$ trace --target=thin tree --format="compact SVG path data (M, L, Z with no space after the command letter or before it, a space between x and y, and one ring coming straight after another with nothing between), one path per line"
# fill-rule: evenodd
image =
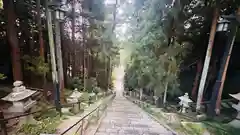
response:
M38 0L36 1L37 7L36 5L37 17L37 23L38 31L39 47L39 53L42 60L45 61L45 57L44 44L42 29L41 16L41 4L40 0ZM46 78L46 74L44 74L42 78L43 80L43 86L44 88L47 82Z
M37 2L37 9L36 7L37 11L37 20L38 32L38 36L40 48L39 52L41 57L45 58L44 57L44 43L42 31L41 15L41 6L40 8L41 5L40 0L35 1Z
M22 80L22 71L20 51L18 38L17 37L17 33L15 25L16 21L16 16L14 7L14 3L13 0L4 0L4 9L5 15L7 19L7 31L8 43L9 43L11 47L12 63L13 77L14 81L18 80Z
M71 57L72 57L71 61L72 67L72 76L74 77L76 74L76 60L75 62L76 58L76 51L75 46L76 48L75 39L75 28L76 14L75 8L76 0L72 0L72 22L71 20L72 26L72 45L71 49L72 53Z
M52 2L52 0L45 0L46 15L47 21L48 36L50 52L51 60L52 79L54 87L54 94L56 98L55 100L55 104L58 111L60 111L61 108L58 107L60 107L59 105L60 101L59 96L60 96L59 94L58 85L57 87L58 83L58 76L56 66L56 61L55 48L53 35L52 20L52 13L48 6L47 2Z

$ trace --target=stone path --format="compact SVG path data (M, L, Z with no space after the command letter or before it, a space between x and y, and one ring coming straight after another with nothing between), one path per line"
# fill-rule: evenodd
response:
M107 108L107 112L106 116L102 121L95 135L175 135L170 131L168 130L158 123L150 118L150 117L137 106L123 97L121 96L116 96L116 97L113 101L112 105L111 105Z

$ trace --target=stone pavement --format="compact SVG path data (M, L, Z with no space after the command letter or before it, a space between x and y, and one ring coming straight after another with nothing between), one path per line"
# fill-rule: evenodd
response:
M150 118L148 115L137 106L122 96L116 96L116 97L113 101L112 105L111 105L107 108L107 112L106 117L102 120L100 125L95 135L175 135L170 131L168 130L158 123Z

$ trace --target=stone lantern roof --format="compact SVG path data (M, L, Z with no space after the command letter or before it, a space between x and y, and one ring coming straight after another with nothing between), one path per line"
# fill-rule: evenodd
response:
M189 97L187 92L186 94L185 92L185 95L180 97L178 97L181 101L186 102L188 103L193 102Z
M33 91L29 89L25 89L27 88L24 86L23 87L23 82L21 81L16 81L13 83L14 87L12 90L14 90L11 93L1 99L3 100L13 102L20 101L25 99L29 97L35 93L37 92L35 91Z
M73 92L69 97L70 98L75 98L73 99L77 98L80 98L81 97L83 93L79 92L77 88L75 88Z
M240 101L240 93L236 93L238 94L229 94L230 96Z

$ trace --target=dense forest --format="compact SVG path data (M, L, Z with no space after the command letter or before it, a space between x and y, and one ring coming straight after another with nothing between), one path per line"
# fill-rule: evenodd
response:
M68 106L78 107L78 113L82 113L90 108L91 104L100 104L92 112L97 111L98 118L100 109L107 109L108 103L104 103L106 98L111 97L106 102L120 101L116 106L124 110L121 115L129 116L125 107L127 103L131 111L132 103L124 100L131 100L144 110L154 113L159 117L163 117L160 112L171 113L167 119L172 119L171 115L182 114L187 107L187 116L178 120L180 124L186 117L197 116L191 121L199 121L198 116L205 119L220 116L221 122L225 121L221 112L227 107L228 123L236 113L232 106L235 101L229 94L239 93L240 65L238 61L240 48L240 34L239 30L240 18L240 0L234 0L0 0L0 92L1 98L12 92L13 82L19 80L23 81L26 88L36 90L37 95L34 100L38 100L37 106L44 113L49 113L42 110L48 106L53 107L55 115L44 118L52 120L43 122L44 125L52 125L57 126L55 118L59 113L62 117L61 107L70 112L74 110L64 107L68 97L80 95L75 101L80 101ZM1 100L0 109L4 111L11 104ZM6 126L4 112L0 112L2 127ZM228 99L232 102L222 107L222 99ZM184 95L188 100L185 105L179 97ZM29 129L27 124L24 132L28 133L28 130L41 130L36 128ZM81 125L83 130L85 116L81 117ZM40 128L49 128L53 134L52 127L39 125ZM113 91L114 87L118 93L125 89L123 93L117 94ZM49 99L55 101L54 108L52 103ZM100 102L106 105L101 108ZM88 113L89 117L95 116ZM165 118L163 123L168 123ZM124 88L122 88L123 82L124 77ZM62 118L58 117L59 123Z
M239 1L229 0L223 0L219 1L213 0L174 0L170 1L148 0L142 0L130 5L134 8L133 14L125 14L128 18L129 27L127 33L129 33L125 41L126 54L128 54L126 66L125 84L125 88L131 91L139 91L143 89L144 93L149 96L154 96L158 98L160 102L166 103L166 99L181 95L185 92L187 92L195 102L197 99L198 91L205 58L210 58L206 56L206 54L209 44L213 43L210 53L211 60L209 65L205 86L203 92L203 100L211 100L211 96L215 85L218 81L218 77L221 72L222 75L222 63L225 58L225 53L228 52L227 45L232 38L231 33L235 33L231 30L227 31L219 31L218 26L220 22L219 17L230 15L236 15L239 4ZM223 93L223 98L229 98L227 94L239 92L238 85L239 77L238 70L240 65L237 63L239 48L239 33L238 31L234 45L225 83ZM239 22L238 22L233 24L238 26ZM213 25L215 28L213 31Z
M0 12L0 40L1 44L0 55L0 71L1 85L12 85L12 82L18 80L22 80L26 86L47 89L52 89L52 83L53 61L58 64L56 70L57 70L61 89L66 88L73 89L73 83L78 83L81 90L89 90L92 85L92 83L97 81L97 86L105 90L110 87L112 66L116 65L118 52L117 41L114 34L116 10L116 2L112 4L105 4L104 1L94 0L60 0L56 1L48 0L23 0L19 1L9 0L2 0L3 7ZM58 10L64 13L64 17L61 21L56 16ZM56 60L53 60L51 53L55 52L56 56ZM51 46L54 42L53 52Z
M45 89L52 89L54 80L52 75L56 69L61 91L65 88L72 89L77 86L71 84L80 84L76 87L84 91L92 90L93 85L101 88L105 90L111 87L111 75L113 67L119 63L119 50L121 47L124 51L124 63L126 68L125 83L125 88L131 90L136 90L143 89L145 94L157 97L159 100L166 104L167 99L188 92L193 100L196 101L207 50L210 40L214 44L211 53L203 95L204 100L210 100L219 75L222 70L222 61L228 49L226 45L231 38L232 31L217 31L212 32L213 26L217 27L220 21L219 18L225 15L237 14L239 3L237 0L223 0L219 1L213 0L165 0L161 1L157 0L117 0L107 5L105 1L93 0L61 0L57 1L45 0L22 0L24 1L2 0L1 19L0 41L2 47L0 51L0 72L1 84L8 85L12 85L13 80L23 80L27 86ZM233 48L223 92L223 98L228 98L228 93L234 93L238 91L239 65L237 62L239 47L239 32L235 32L237 36ZM64 20L57 20L55 14L58 9L64 10ZM118 26L127 26L125 34L117 33L124 28ZM58 66L53 68L53 61ZM129 9L122 13L119 11ZM56 44L52 49L52 43ZM52 60L54 56L57 60ZM121 10L118 9L121 4ZM56 56L51 53L56 53Z

